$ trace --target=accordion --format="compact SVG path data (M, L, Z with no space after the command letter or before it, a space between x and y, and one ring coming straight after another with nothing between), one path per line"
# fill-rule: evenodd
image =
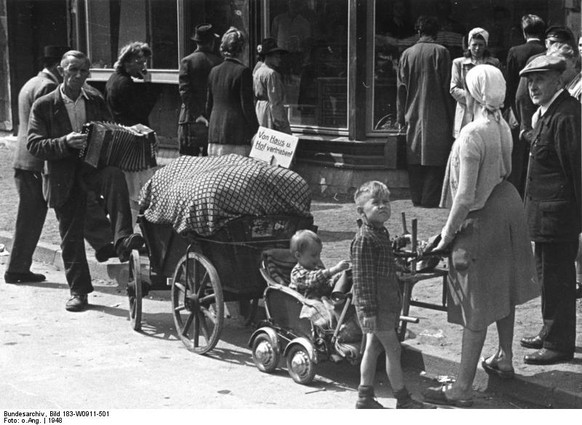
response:
M93 122L84 124L82 132L88 135L86 147L80 151L79 156L86 163L96 168L103 166L115 166L125 171L136 172L157 166L156 156L158 145L157 138L154 131L146 126L139 124L130 127L108 122Z

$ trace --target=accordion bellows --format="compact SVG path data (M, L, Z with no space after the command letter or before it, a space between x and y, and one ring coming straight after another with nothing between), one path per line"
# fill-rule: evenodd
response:
M86 147L78 155L88 164L96 168L104 166L114 166L126 171L134 172L151 168L157 165L156 157L158 146L157 138L154 131L146 126L139 124L130 127L108 122L94 121L83 125L83 132L88 135Z

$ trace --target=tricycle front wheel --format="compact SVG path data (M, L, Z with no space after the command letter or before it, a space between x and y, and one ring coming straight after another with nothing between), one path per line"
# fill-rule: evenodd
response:
M313 380L316 374L316 366L311 359L306 349L300 345L295 345L289 349L289 351L286 356L286 361L289 374L295 382L304 385L310 384Z
M179 337L188 349L198 354L205 354L214 348L219 340L223 325L224 317L224 309L223 294L219 277L215 268L207 258L196 252L188 252L178 263L174 273L171 290L173 319Z

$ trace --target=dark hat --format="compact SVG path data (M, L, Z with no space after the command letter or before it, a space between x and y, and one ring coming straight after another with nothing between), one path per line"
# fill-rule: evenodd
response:
M566 61L561 57L553 55L543 55L535 58L520 71L519 75L522 76L533 73L540 72L545 72L552 71L563 72L566 67Z
M214 38L218 38L219 36L213 32L213 28L211 24L205 23L196 26L193 34L191 39L197 42L204 43L211 42Z
M276 40L273 38L265 38L260 45L257 46L257 51L261 56L266 56L270 54L278 52L283 53L288 53L288 51L277 46Z
M553 25L555 26L550 26L547 30L545 35L546 39L551 39L551 41L565 43L571 42L574 40L574 36L572 32L568 28L561 26L557 26Z
M43 58L46 59L61 59L64 54L72 48L65 46L48 45L43 47Z

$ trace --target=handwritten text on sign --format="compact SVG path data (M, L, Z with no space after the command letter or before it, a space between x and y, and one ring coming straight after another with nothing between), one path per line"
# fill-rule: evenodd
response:
M278 165L286 168L290 167L298 142L298 137L263 127L259 127L250 155L251 158L259 159L274 165Z

